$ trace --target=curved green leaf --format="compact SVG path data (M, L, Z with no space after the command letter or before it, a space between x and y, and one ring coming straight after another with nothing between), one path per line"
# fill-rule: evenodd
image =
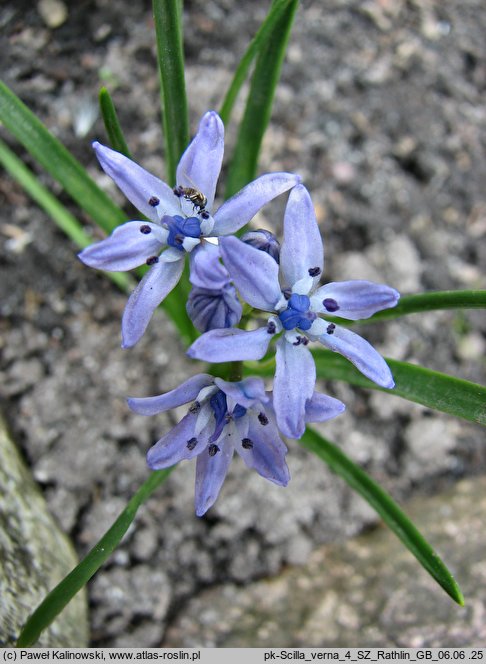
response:
M240 125L234 152L228 171L226 190L226 199L231 196L254 178L256 174L261 143L270 118L275 90L279 79L287 45L298 4L298 0L291 0L276 21L271 32L259 52L254 71L244 114Z
M315 431L308 428L300 442L324 461L332 471L344 479L349 486L363 497L381 517L385 523L415 557L418 561L456 603L463 606L464 600L461 590L452 575L437 554L388 493L342 452L337 446L323 438Z
M134 519L139 508L166 479L173 468L153 472L135 494L111 527L80 563L51 591L27 621L17 641L17 647L25 647L32 646L37 640L44 629L50 625L57 616L77 593L90 579L107 559L118 545Z
M486 388L478 384L409 363L385 358L395 379L396 387L391 390L381 388L366 378L349 362L341 356L331 351L318 349L312 351L316 364L318 378L342 380L357 386L379 390L388 394L396 395L434 409L481 424L486 426Z
M350 362L340 355L328 350L312 349L318 378L329 380L340 380L356 386L378 390L391 395L399 396L433 409L484 425L486 425L486 388L481 385L409 363L385 358L394 376L396 387L390 390L380 387L361 374ZM273 376L275 369L275 359L271 358L264 363L244 362L245 375Z
M258 30L241 59L238 65L231 83L226 94L219 113L225 125L229 122L231 113L238 94L245 80L249 68L259 49L265 42L272 32L276 23L280 18L283 12L292 0L274 0L267 16L260 26Z
M0 81L0 120L11 133L53 178L57 180L71 197L92 217L99 226L107 232L111 232L115 227L126 221L126 216L93 181L81 165L63 145L59 140L55 138L39 120L4 83Z
M153 9L155 25L159 71L161 86L161 98L163 113L163 127L166 152L165 156L166 162L167 180L170 184L175 185L176 168L180 158L189 141L189 124L184 72L184 62L181 11L180 0L153 0Z
M402 296L396 307L378 312L368 319L359 321L350 321L342 319L335 319L339 324L348 326L361 323L370 323L397 318L411 314L436 310L478 308L486 308L486 290L460 290L456 291L436 291ZM328 315L326 319L332 320Z
M115 107L111 96L106 88L102 87L99 93L99 100L100 108L103 119L110 144L113 149L123 154L127 157L131 159L131 155L120 125Z

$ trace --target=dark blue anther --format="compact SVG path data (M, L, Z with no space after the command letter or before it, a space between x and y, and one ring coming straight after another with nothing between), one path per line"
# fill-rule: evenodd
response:
M328 312L332 313L336 311L340 308L337 302L332 298L325 298L323 301L323 305L326 309Z
M147 224L145 224L139 227L141 228L139 229L142 234L150 234L151 232L151 227Z
M148 266L155 265L153 264L158 263L159 259L158 256L152 256L146 259L146 263Z

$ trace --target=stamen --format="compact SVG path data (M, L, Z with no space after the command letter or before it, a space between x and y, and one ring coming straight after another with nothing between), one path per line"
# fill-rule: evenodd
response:
M159 257L157 256L152 256L148 258L147 257L146 263L149 267L150 266L159 262Z
M201 212L200 210L200 216L205 220L209 219L210 215L206 210L202 210Z
M151 233L151 229L149 225L145 224L139 227L141 228L139 229L142 234L149 234Z
M157 197L155 196L151 196L148 202L150 206L155 207L159 205L160 201L161 200Z
M181 186L177 186L173 188L173 192L178 198L182 197L184 193L183 189Z
M315 277L321 274L321 269L318 267L308 268L308 272L311 277Z
M212 457L216 455L220 450L220 448L215 444L213 443L209 445L208 449L208 453L210 457Z
M336 311L340 308L337 302L332 298L325 298L323 301L323 305L326 309L328 312L332 313Z
M276 326L274 321L269 321L267 325L267 333L272 335L275 334L276 330Z
M201 406L200 402L196 400L196 401L193 402L189 408L189 413L194 414L198 414L201 408Z
M327 328L327 334L331 335L334 333L336 326L334 323L330 323Z
M269 422L268 418L264 412L260 412L258 415L258 419L260 423L260 424L264 426L268 424Z
M174 240L175 244L180 245L182 245L184 241L185 237L183 234L176 234L174 238Z
M252 449L253 447L253 443L251 439L247 438L243 438L242 441L242 447L245 449Z
M194 437L187 441L187 447L191 452L196 447L198 440L197 442L197 438Z

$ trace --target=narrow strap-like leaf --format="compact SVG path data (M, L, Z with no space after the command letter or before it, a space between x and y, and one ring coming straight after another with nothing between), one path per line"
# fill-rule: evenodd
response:
M76 594L89 580L109 557L119 543L133 521L139 508L165 480L173 468L152 473L131 499L128 504L111 527L80 563L51 591L27 621L17 641L17 647L27 647L32 645L36 642L43 630L47 628Z
M344 479L349 486L363 497L376 511L387 525L427 571L456 603L463 606L464 600L461 590L452 575L434 550L400 508L394 501L391 496L340 450L337 446L323 438L315 431L308 428L301 440L302 445L312 451L326 463L332 471Z
M342 380L357 386L380 390L388 394L396 395L434 409L481 424L486 425L486 388L481 385L413 364L386 358L396 383L394 390L383 389L362 375L353 365L340 355L327 350L312 349L319 379L327 379Z
M256 62L243 118L240 125L235 148L228 172L226 191L226 198L230 197L255 177L262 140L270 118L275 91L280 75L282 65L296 10L298 6L298 0L291 0L276 21L270 34L260 49Z
M176 168L180 158L189 141L189 125L184 70L181 5L180 0L153 0L153 9L155 25L161 92L164 137L166 150L165 158L167 179L170 184L175 185Z
M58 226L78 247L83 248L91 244L93 240L85 233L77 220L39 181L35 176L24 164L8 147L4 142L0 140L0 162L11 175L38 204L55 222ZM127 291L132 283L132 279L127 274L115 272L104 272L121 290Z
M402 296L396 307L378 312L368 319L364 320L354 321L339 319L336 317L326 316L326 320L337 322L341 325L350 326L358 324L378 322L383 320L394 319L407 315L417 313L423 313L435 310L482 308L486 308L486 290L459 290L455 291L436 291Z
M55 138L39 120L4 83L0 81L0 120L11 133L54 179L58 181L66 191L93 219L99 226L107 232L111 232L116 226L126 221L126 216L93 181L81 165L62 144L59 140Z
M118 119L117 113L111 96L106 88L102 87L99 93L99 102L101 112L110 144L113 149L123 154L127 157L131 159L131 155Z
M221 107L220 112L220 116L225 124L229 122L232 110L238 94L246 78L249 68L259 49L265 42L273 30L282 13L292 0L274 0L267 16L260 26L258 30L241 59L238 65Z

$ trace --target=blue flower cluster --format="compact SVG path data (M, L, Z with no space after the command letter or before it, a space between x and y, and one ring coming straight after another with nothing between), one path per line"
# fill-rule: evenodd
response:
M342 413L345 407L339 400L315 391L316 369L308 342L319 343L349 359L364 375L386 389L395 387L388 364L366 340L346 328L325 319L327 314L350 320L363 319L397 304L400 294L389 286L361 280L320 285L324 264L324 250L311 199L298 175L282 172L261 175L213 211L215 191L223 160L224 128L220 117L213 110L202 117L198 132L184 153L176 171L177 186L172 188L126 157L96 142L93 146L102 168L148 220L130 221L115 229L111 236L83 250L79 256L85 264L102 270L127 271L144 264L151 266L127 302L122 322L122 347L135 346L145 331L155 309L178 283L188 254L192 289L185 307L196 328L203 334L187 350L188 357L213 363L262 359L275 338L276 368L272 392L267 392L261 378L247 378L232 383L206 374L198 374L173 390L155 397L128 399L129 407L137 413L151 415L189 403L188 411L176 427L161 438L148 452L148 465L153 469L167 468L184 459L197 457L195 498L196 514L202 516L217 499L235 449L249 467L277 484L286 486L290 477L285 460L287 449L280 435L300 439L308 422L324 422ZM282 244L267 230L249 231L239 239L233 234L247 224L266 203L290 190L284 216ZM252 315L244 320L262 320L261 326L244 329L236 328L242 317L242 301L252 308Z

